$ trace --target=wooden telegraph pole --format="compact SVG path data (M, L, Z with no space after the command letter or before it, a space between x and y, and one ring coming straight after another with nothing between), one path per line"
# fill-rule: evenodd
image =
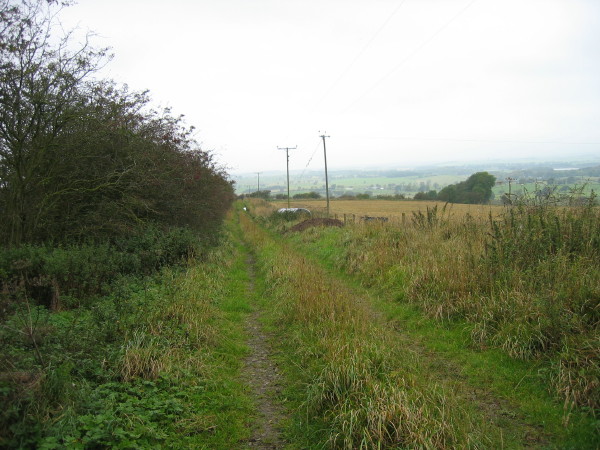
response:
M257 195L260 195L260 174L263 172L256 172L258 178L257 183Z
M327 217L331 216L330 215L330 207L329 198L328 179L327 161L326 150L326 143L325 139L330 137L330 136L323 134L320 136L323 140L324 154L325 170L326 192L326 197Z
M286 158L287 178L287 192L288 208L290 208L290 195L289 174L289 150L292 150L297 148L297 146L293 147L278 147L279 150L285 150L286 154Z

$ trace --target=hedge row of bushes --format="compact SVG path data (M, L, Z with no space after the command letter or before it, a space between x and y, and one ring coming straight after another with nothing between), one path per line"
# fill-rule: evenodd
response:
M25 245L18 247L0 249L0 285L2 289L1 303L4 315L13 309L14 305L26 298L36 304L56 310L78 306L95 296L108 294L114 281L125 276L146 276L165 266L176 264L192 256L201 256L211 242L186 228L175 228L167 231L163 231L149 225L140 233L112 242L57 246L45 245Z

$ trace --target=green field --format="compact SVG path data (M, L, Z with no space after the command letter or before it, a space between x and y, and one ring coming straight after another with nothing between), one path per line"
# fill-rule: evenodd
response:
M370 192L374 195L380 194L387 195L395 194L396 192L405 193L411 193L418 192L422 183L427 188L438 190L449 184L465 180L469 176L447 175L388 177L345 177L332 174L329 179L330 190L339 196L349 192L358 193ZM325 189L325 181L324 176L313 176L300 178L296 176L290 176L290 191L291 195L298 193L314 191L320 191ZM261 176L261 190L270 189L273 194L280 193L287 193L287 182L285 176ZM256 175L255 177L243 177L236 180L236 190L237 194L255 191L258 187ZM403 186L407 189L396 190L395 186Z

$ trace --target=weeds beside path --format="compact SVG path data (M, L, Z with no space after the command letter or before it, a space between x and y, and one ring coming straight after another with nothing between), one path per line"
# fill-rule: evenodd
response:
M151 278L134 280L124 279L112 295L93 299L91 306L52 313L40 306L27 315L27 311L18 311L0 326L0 403L4 407L0 413L0 448L233 448L249 436L247 424L252 414L252 400L240 379L243 359L247 353L244 319L250 311L246 289L247 274L244 256L230 239L223 239L218 247L212 249L204 261L192 261L184 268L166 268ZM42 368L33 360L31 348L22 337L21 322L32 317L38 351L49 364ZM32 374L28 378L16 376L21 373Z

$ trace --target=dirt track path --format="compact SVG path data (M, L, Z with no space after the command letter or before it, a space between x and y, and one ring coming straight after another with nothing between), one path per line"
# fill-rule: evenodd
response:
M243 378L250 387L257 406L258 416L253 426L251 438L245 444L249 447L263 449L280 449L286 445L281 432L281 423L285 416L283 408L276 398L281 391L280 376L277 366L273 360L268 336L260 323L261 310L255 310L247 317L246 328L249 336L248 345L250 349L250 355L244 360ZM251 255L247 260L250 281L248 288L248 295L252 298L255 294L255 261Z

